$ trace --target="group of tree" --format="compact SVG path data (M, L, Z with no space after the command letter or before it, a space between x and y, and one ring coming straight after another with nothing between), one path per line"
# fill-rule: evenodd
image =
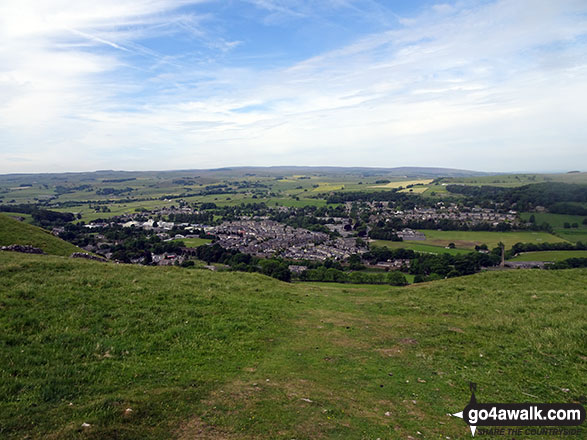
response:
M447 185L446 189L451 193L463 195L475 203L490 202L502 204L505 208L514 207L519 211L529 211L538 206L546 207L550 212L562 214L587 215L587 209L585 205L587 201L587 184L573 184L558 182L545 182L510 188L491 186Z
M587 258L570 258L555 263L547 267L550 269L566 269L579 268L583 268L587 267Z
M321 266L315 269L310 269L306 270L300 274L300 280L304 281L327 282L363 284L384 284L396 286L403 286L408 284L405 275L398 271L383 272L345 271L332 267Z
M287 262L277 259L260 259L247 254L242 253L236 250L226 249L215 243L211 245L205 245L199 246L196 250L197 258L208 263L220 263L228 266L233 270L247 272L258 272L271 277L284 281L289 282L292 275Z
M44 228L50 228L58 226L62 226L76 219L75 215L71 213L61 212L54 211L40 208L32 204L18 204L14 205L0 205L0 212L16 212L32 215L33 223Z
M517 243L512 246L512 248L506 251L505 257L509 259L521 253L526 252L549 251L558 251L581 250L587 250L587 244L580 241L574 243L566 242L544 243Z
M497 266L500 262L500 248L495 248L492 252L488 253L472 252L467 254L451 255L447 253L437 254L430 254L418 253L416 258L411 261L409 272L415 275L414 282L428 280L430 276L444 278L448 278L473 274L480 271L482 267L486 267Z

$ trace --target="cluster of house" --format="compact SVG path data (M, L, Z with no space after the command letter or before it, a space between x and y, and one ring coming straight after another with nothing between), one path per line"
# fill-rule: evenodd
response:
M498 212L492 209L477 207L473 208L461 209L455 204L451 204L446 206L441 201L435 208L422 208L416 207L410 210L389 210L384 217L398 217L405 221L448 220L456 221L470 225L485 223L495 226L500 223L507 223L514 224L517 220L517 211Z
M425 234L419 231L413 230L409 228L405 228L400 231L397 231L396 235L401 238L402 238L403 241L422 241L426 240L426 238Z
M223 223L210 229L210 233L217 237L216 243L227 249L235 249L241 252L264 258L279 257L290 259L323 261L329 259L343 260L348 258L353 254L365 253L366 249L358 246L354 238L341 238L331 239L327 234L320 232L315 232L300 228L294 228L274 221L266 220L257 221L249 220L243 220Z

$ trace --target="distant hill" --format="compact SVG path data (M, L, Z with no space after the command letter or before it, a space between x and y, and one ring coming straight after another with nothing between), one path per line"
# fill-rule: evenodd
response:
M271 167L237 167L223 168L208 170L195 170L201 173L215 173L224 174L228 173L241 174L281 175L298 174L348 175L369 176L408 177L470 177L491 175L496 173L480 172L476 171L456 169L432 167L396 167L392 168L366 167L342 167L320 166L273 166Z
M45 253L60 256L68 256L75 252L80 252L81 249L53 235L49 232L43 229L14 219L4 214L0 214L0 246L6 246L14 244L27 245L42 249Z
M457 169L430 167L406 167L384 168L357 167L307 166L271 166L269 167L228 167L213 169L193 169L162 171L120 171L104 170L92 172L66 173L8 174L0 175L0 183L17 185L26 184L53 184L57 181L71 183L92 182L96 181L153 177L169 178L194 176L215 178L240 177L249 175L274 176L293 174L338 176L343 175L354 175L364 177L376 176L395 177L473 177L494 175L498 173L491 173Z

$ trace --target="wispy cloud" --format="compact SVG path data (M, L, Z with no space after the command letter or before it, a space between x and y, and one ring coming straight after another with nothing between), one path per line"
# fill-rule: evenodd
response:
M587 162L584 145L587 130L583 120L587 107L587 6L583 1L466 1L436 5L402 17L375 2L331 0L332 6L357 11L380 11L386 25L381 31L367 33L344 46L277 68L265 63L238 65L229 55L248 45L248 35L234 35L223 31L221 9L185 8L187 3L210 3L154 0L148 2L102 1L54 2L31 2L22 8L0 5L0 37L11 44L0 46L0 172L110 168L192 168L253 164L363 165L370 166L429 165L496 170L561 170ZM254 27L267 25L265 19L301 22L324 11L315 2L252 0L256 8L267 12ZM156 42L158 36L182 43L183 51ZM249 7L234 1L234 7Z

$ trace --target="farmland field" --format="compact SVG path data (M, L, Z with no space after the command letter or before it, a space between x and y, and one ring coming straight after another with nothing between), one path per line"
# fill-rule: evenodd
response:
M457 177L442 179L448 183L461 183L469 185L484 185L508 187L512 187L538 183L547 182L582 183L587 183L587 172L579 173L542 174L507 174L486 176L470 177Z

